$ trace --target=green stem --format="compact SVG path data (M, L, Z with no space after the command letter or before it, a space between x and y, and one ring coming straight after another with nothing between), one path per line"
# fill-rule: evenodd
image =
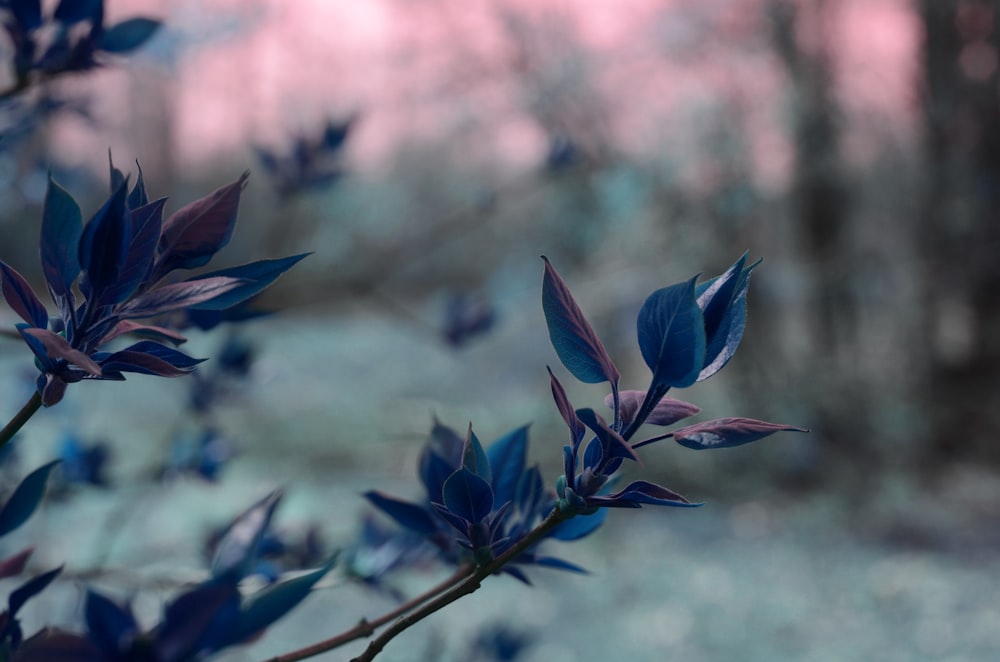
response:
M0 433L0 449L9 441L38 410L41 405L41 394L36 390L31 397L14 417L7 424Z
M439 584L374 620L363 619L352 628L336 636L306 647L270 659L266 662L294 662L314 656L334 649L354 640L372 636L378 628L400 617L440 593L449 589L471 575L474 569L473 565L462 565L453 574Z
M487 564L478 567L475 572L455 587L448 590L415 611L402 617L371 642L363 654L353 659L352 662L371 662L383 649L388 642L413 625L459 599L477 590L485 578L502 568L506 564L542 539L567 517L561 510L555 508L544 521L523 539L502 555Z

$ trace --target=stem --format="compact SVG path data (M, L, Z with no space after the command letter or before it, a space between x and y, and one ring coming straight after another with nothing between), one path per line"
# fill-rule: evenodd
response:
M41 405L41 394L36 390L31 397L14 417L7 424L0 433L0 449L9 441L38 410Z
M477 590L485 578L500 569L507 563L538 542L568 517L556 507L544 521L524 538L500 556L487 564L479 567L461 583L428 602L420 609L404 616L371 642L363 654L352 660L352 662L371 662L384 648L388 642L413 625L455 601Z
M451 588L470 575L473 571L473 565L462 565L453 574L439 584L406 602L380 617L371 621L363 619L352 628L331 638L303 648L272 658L266 662L294 662L314 656L341 646L357 639L372 636L377 629L412 610L436 595Z

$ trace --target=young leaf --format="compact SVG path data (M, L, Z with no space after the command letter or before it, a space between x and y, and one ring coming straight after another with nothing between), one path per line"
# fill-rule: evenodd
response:
M489 483L478 475L468 469L463 467L446 480L443 489L444 504L450 513L473 524L484 521L492 511L494 504L494 497Z
M33 513L41 502L49 475L52 469L60 461L56 460L43 465L26 476L19 484L6 502L0 508L0 536L5 535L21 526Z
M552 538L563 541L572 541L584 538L592 533L604 523L608 511L605 509L599 509L595 513L588 515L578 515L562 522L556 527L550 535Z
M805 429L793 426L778 424L743 417L729 417L696 423L673 431L673 439L683 446L698 450L732 447L756 441L779 431L787 431L808 432Z
M640 507L644 504L680 507L696 507L703 504L693 503L682 496L662 486L643 480L639 480L631 483L619 492L605 496L587 497L588 504L606 507Z
M283 617L309 595L314 585L330 571L336 562L334 558L321 567L293 578L273 584L252 596L241 610L234 643L246 640L259 633Z
M282 258L261 260L236 267L224 269L202 275L197 278L228 277L242 279L244 283L210 300L189 306L194 310L222 310L240 303L258 294L268 287L282 274L311 253L304 253Z
M202 659L207 651L204 641L217 639L216 628L228 630L235 626L238 620L240 594L235 584L210 582L201 585L181 595L165 608L163 620L155 632L157 660L174 661Z
M160 26L160 22L146 18L138 17L123 21L103 31L100 38L100 49L112 53L125 53L139 47L154 35Z
M463 448L462 466L468 470L475 474L488 483L492 483L492 472L489 459L482 445L473 431L470 423L468 428L467 435Z
M585 383L596 383L607 381L617 385L620 374L597 336L579 308L566 285L544 255L545 268L542 296L543 309L552 345L563 364L573 376Z
M103 651L113 658L121 654L132 638L139 634L139 626L130 608L121 606L105 596L92 590L87 590L84 603L84 617L87 625L88 637Z
M487 454L492 474L492 487L496 503L503 504L513 501L520 480L525 469L527 455L528 433L528 426L524 425L510 432L491 444L487 450Z
M576 415L590 430L594 432L602 450L599 463L606 463L616 458L628 458L639 462L640 460L632 448L619 433L613 430L601 416L589 408L576 410ZM595 471L598 467L588 462L585 457L585 465Z
M550 376L550 385L554 400L561 416L569 428L571 440L571 446L574 451L577 449L586 432L586 428L577 416L569 401L564 388L547 365L547 369Z
M73 348L65 338L46 329L22 327L18 329L23 336L29 336L41 343L49 360L63 359L92 375L99 377L102 373L101 367L89 356L85 353Z
M211 566L212 577L222 580L239 581L249 573L257 559L259 541L269 526L274 512L282 496L281 492L275 491L267 495L235 518L223 534L216 547Z
M25 322L34 327L41 328L46 328L48 324L48 316L45 307L24 278L12 268L0 260L0 289L7 303Z
M119 310L119 315L123 318L146 318L211 300L245 284L243 279L220 276L204 278L161 286L134 298L125 303Z
M50 174L43 210L41 237L41 261L44 275L50 291L54 298L71 296L71 287L80 272L78 246L83 230L81 210L72 196L53 181Z
M705 364L698 377L698 381L706 379L724 367L734 354L742 338L746 322L746 296L750 273L762 261L760 260L745 268L746 253L722 275L698 286L696 293L699 306L703 311L706 331L706 347Z
M153 325L147 325L129 320L120 320L109 332L100 339L98 345L104 345L125 334L131 334L155 339L159 342L169 342L175 345L183 344L187 341L185 337L172 329Z
M661 386L672 387L684 387L692 385L696 380L704 364L706 338L702 314L694 295L695 277L688 281L657 290L648 297L640 311L637 322L637 333L642 357L653 373L651 392Z
M84 227L78 246L78 258L81 269L86 273L86 282L93 298L101 302L105 290L114 286L118 281L125 261L127 249L131 239L129 211L126 205L127 182L123 181L111 196Z
M101 301L107 305L118 304L131 296L148 276L154 259L162 221L162 212L166 199L164 198L132 210L129 216L130 227L128 244L125 249L125 254L117 281L102 294Z
M693 404L667 396L664 396L655 404L644 422L651 425L667 426L700 412L700 408ZM625 390L620 393L621 416L626 423L633 420L646 396L646 392L634 390ZM609 393L604 400L606 406L613 407L612 397Z
M386 495L376 491L369 491L363 494L372 504L388 515L403 527L425 536L432 536L438 532L438 527L427 511L421 506Z

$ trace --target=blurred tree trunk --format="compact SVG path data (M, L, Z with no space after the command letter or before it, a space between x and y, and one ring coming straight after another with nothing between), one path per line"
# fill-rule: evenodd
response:
M996 216L1000 187L1000 97L998 93L998 0L919 0L918 6L925 33L923 65L926 177L924 212L918 222L921 245L926 345L931 348L923 377L928 389L929 458L933 462L949 456L1000 461L1000 390L997 381L1000 370L1000 258L1000 225Z

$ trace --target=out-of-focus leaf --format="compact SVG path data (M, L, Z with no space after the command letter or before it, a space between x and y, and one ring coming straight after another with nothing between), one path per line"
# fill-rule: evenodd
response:
M576 415L590 430L594 432L603 452L601 461L606 462L613 458L626 458L639 461L638 457L633 449L620 434L611 429L605 420L590 408L576 410ZM593 469L597 468L588 462L587 466Z
M208 262L212 256L228 243L236 222L240 195L250 173L245 172L239 179L218 189L212 193L179 209L163 222L159 247L160 253L156 267L156 274L160 276L174 269L188 269L202 266Z
M102 594L92 590L87 590L84 603L84 615L89 637L109 658L114 659L124 651L139 632L139 626L129 606L121 606Z
M34 327L45 328L48 324L48 316L45 307L24 278L15 270L0 260L0 289L8 305L27 323Z
M596 383L608 381L616 385L620 378L619 372L597 336L579 308L566 285L544 255L545 268L542 297L544 313L552 345L561 361L573 376L586 383Z
M33 553L35 547L29 547L7 558L0 560L0 579L12 577L22 573L24 570L27 562Z
M83 230L78 247L78 256L80 267L86 274L86 280L81 286L86 296L100 301L105 289L112 288L118 282L130 240L130 230L129 211L126 205L127 182L123 182L112 195L87 223Z
M163 620L156 632L157 659L168 661L203 659L203 640L215 638L212 631L220 619L232 621L224 624L230 627L234 626L239 604L240 594L234 583L207 583L199 586L181 595L165 608Z
M219 310L231 307L248 299L258 294L271 285L278 277L311 253L305 253L282 258L261 260L237 267L229 268L205 274L198 278L227 277L241 279L244 283L208 301L197 303L189 307L194 310Z
M216 548L211 565L212 576L218 579L233 580L238 581L248 574L256 560L258 543L269 525L275 509L282 496L280 492L276 491L267 495L235 518L223 534Z
M121 318L145 318L188 307L222 296L246 283L244 279L221 276L215 276L165 285L151 290L128 301L120 309Z
M739 417L729 417L696 423L673 431L673 437L680 445L697 450L732 447L756 441L779 431L788 431L807 432L806 429L792 426Z
M9 0L9 2L3 3L11 11L20 27L26 32L30 32L41 26L42 22L40 0Z
M22 480L8 499L0 508L0 536L5 535L21 526L34 512L42 500L49 475L52 468L60 462L56 460L48 463L31 472Z
M667 396L664 396L656 403L644 422L652 425L667 426L700 412L700 408L693 404ZM621 417L627 422L633 420L646 396L646 392L634 390L625 390L620 392ZM613 397L609 394L604 401L606 406L613 407Z
M10 594L8 599L9 613L11 616L15 615L26 602L46 588L62 570L62 566L41 574L24 583Z
M12 658L12 662L107 662L107 658L90 640L85 637L53 629L45 629L24 641Z
M284 616L307 597L315 584L333 568L336 559L333 559L321 567L296 577L273 584L251 597L242 608L235 643L242 641L259 633Z
M604 523L608 511L605 509L599 509L595 513L588 515L577 515L559 524L550 535L552 538L563 541L572 541L580 539L591 534Z
M148 40L160 28L161 22L148 18L138 17L123 21L105 29L100 36L100 49L112 53L124 53L136 49Z
M510 432L491 444L487 450L487 454L492 473L492 485L495 502L501 505L514 500L518 484L525 469L527 455L528 433L528 426L524 425Z
M53 297L65 297L71 294L71 287L80 272L78 246L83 230L81 210L72 196L53 181L50 175L43 210L41 237L41 260L44 276Z
M389 496L377 491L369 491L363 494L371 503L405 528L425 536L433 535L438 532L438 527L428 512L421 506Z
M96 21L100 22L103 18L103 4L104 0L61 0L54 14L55 19L64 23L71 24L83 21Z
M488 482L467 468L461 468L445 481L443 492L444 505L448 510L452 514L474 524L484 521L488 517L494 506L494 500L492 490Z
M63 359L85 371L93 376L101 376L103 370L92 358L83 352L73 348L65 338L46 329L36 328L22 328L18 328L23 336L31 336L42 344L48 357L52 359Z
M463 446L462 466L478 476L489 484L492 482L492 471L488 456L481 443L473 431L470 423L467 433L467 436Z

